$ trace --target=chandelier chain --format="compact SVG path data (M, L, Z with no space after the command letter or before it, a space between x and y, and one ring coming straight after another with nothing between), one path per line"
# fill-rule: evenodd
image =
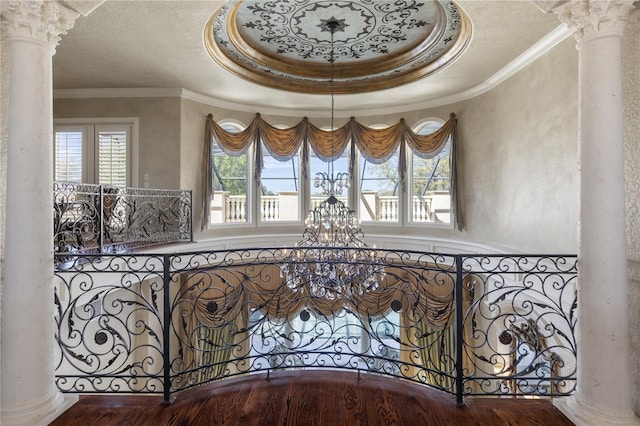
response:
M329 28L331 36L330 37L331 42L330 61L330 85L331 107L331 161L330 163L331 167L330 173L332 181L334 178L334 158L335 154L334 149L334 131L335 133L334 120L335 115L334 113L335 109L334 88L334 64L335 60L334 55L334 35L337 25L336 21L332 21L327 24Z

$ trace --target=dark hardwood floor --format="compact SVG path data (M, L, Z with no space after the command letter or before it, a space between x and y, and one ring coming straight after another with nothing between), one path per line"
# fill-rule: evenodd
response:
M53 422L52 426L155 425L297 425L438 425L492 425L548 425L557 426L573 424L547 400L502 398L467 398L464 405L458 407L453 396L426 387L395 379L363 373L358 381L356 373L335 371L279 371L271 374L269 382L264 375L245 376L195 388L176 394L174 403L168 406L161 405L161 398L156 396L81 396L80 401Z

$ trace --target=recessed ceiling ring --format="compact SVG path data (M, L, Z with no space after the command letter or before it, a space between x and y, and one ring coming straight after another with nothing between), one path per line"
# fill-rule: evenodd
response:
M212 58L228 71L255 83L279 89L297 92L324 94L328 93L330 37L328 30L322 28L322 21L334 17L345 23L335 35L334 93L355 93L386 89L411 82L436 72L452 62L463 53L471 38L472 27L469 18L454 2L441 0L403 1L360 0L356 1L334 0L321 1L305 0L251 1L233 0L224 5L213 14L205 27L205 45Z

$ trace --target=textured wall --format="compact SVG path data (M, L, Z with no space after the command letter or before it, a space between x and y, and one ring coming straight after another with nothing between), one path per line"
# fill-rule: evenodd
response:
M113 117L124 118L135 117L139 118L139 153L138 186L142 187L144 183L144 174L149 174L149 187L161 189L180 189L180 98L111 98L89 99L54 99L54 118L102 118Z
M463 204L468 237L474 240L488 241L530 252L577 252L577 226L579 194L578 160L577 53L574 39L568 39L534 63L490 92L464 103L459 113L460 133L463 143L460 152L460 167L464 193Z
M636 9L632 14L625 29L625 37L623 41L623 91L625 122L625 173L627 236L627 245L629 265L628 274L629 278L631 339L632 347L632 375L635 392L634 397L636 413L640 416L640 119L640 51L640 9Z

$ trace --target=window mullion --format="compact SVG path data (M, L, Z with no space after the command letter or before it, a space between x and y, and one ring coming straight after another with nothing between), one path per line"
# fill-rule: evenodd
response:
M83 177L83 182L98 183L97 170L98 158L98 151L95 147L97 139L97 130L95 125L88 125L85 127L86 141L86 153L85 164L87 165L86 169L86 173Z

